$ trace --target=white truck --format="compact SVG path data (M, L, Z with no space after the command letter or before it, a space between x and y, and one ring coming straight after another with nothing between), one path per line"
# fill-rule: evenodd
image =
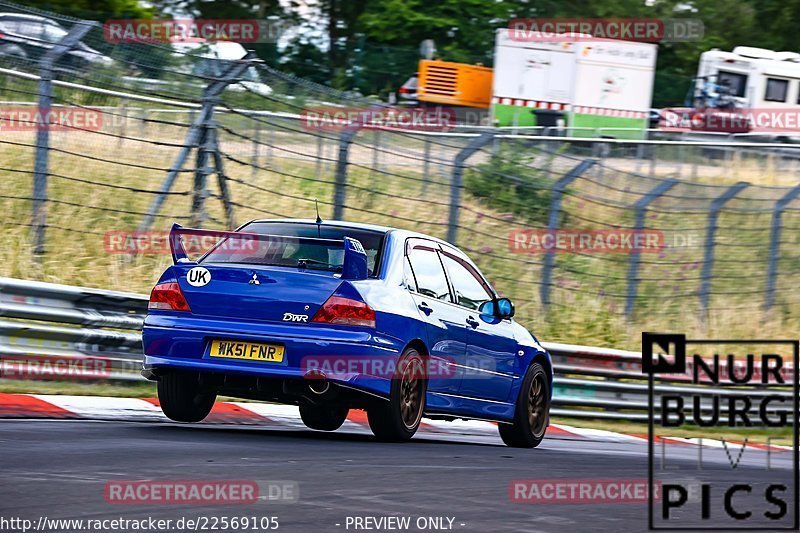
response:
M497 31L495 52L492 97L492 117L499 126L555 125L559 120L570 128L571 136L585 136L604 135L623 138L641 137L647 127L654 81L657 46L649 43L593 39L589 37L556 36L552 42L525 42L511 38L509 30L504 28Z

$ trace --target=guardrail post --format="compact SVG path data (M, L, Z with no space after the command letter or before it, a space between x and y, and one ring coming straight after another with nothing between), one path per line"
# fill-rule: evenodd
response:
M167 197L192 150L197 146L198 152L192 213L193 220L203 219L201 212L206 193L205 186L207 174L205 166L200 164L207 161L206 155L200 155L209 151L214 155L215 170L218 175L221 195L229 227L233 225L233 209L230 199L227 186L223 184L225 178L222 166L222 159L219 153L218 138L213 119L214 108L222 91L229 85L240 81L242 76L257 60L254 52L248 52L242 59L235 62L219 77L210 82L203 91L202 104L199 114L190 127L184 146L176 157L162 184L159 193L151 204L145 217L140 225L139 230L149 229ZM209 141L211 145L209 150L204 149Z
M470 141L466 147L459 151L454 160L454 167L451 182L450 202L447 233L446 240L452 244L456 244L461 193L464 169L466 160L477 151L493 140L494 136L493 132L485 132Z
M634 232L638 233L644 230L647 207L655 200L678 183L677 179L670 179L662 182L652 189L634 204L635 212ZM631 254L629 266L627 295L625 312L630 318L633 314L638 287L638 275L640 260L640 253L639 249L634 247Z
M786 207L800 195L800 184L788 192L776 202L772 217L769 259L767 272L766 285L765 302L764 304L765 310L770 310L774 303L774 297L777 272L777 264L779 256L780 238L782 227L781 225L782 215Z
M52 106L53 94L52 89L55 63L68 52L73 49L90 30L98 25L96 22L80 21L74 25L62 39L46 52L40 61L40 79L38 85L38 101L37 129L34 168L32 214L33 253L38 256L45 252L46 209L49 154L50 111Z
M577 165L555 183L552 192L551 203L548 221L548 233L555 232L558 228L563 196L566 191L566 187L579 177L587 170L596 164L598 160L590 159L586 159ZM552 272L554 265L554 252L550 250L545 253L542 271L542 280L540 288L540 295L543 306L549 305L550 301L550 289Z
M340 137L339 148L339 152L337 160L334 185L334 205L333 220L343 220L346 200L347 172L350 145L358 132L358 129L354 127L347 127L342 133Z
M708 218L704 255L704 263L701 276L700 301L703 312L707 311L708 307L711 282L711 277L713 269L715 238L719 213L726 203L750 184L746 182L739 182L729 188L721 195L712 201Z

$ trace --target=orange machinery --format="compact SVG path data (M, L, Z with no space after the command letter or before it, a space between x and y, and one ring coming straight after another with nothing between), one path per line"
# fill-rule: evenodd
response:
M420 101L457 106L461 106L481 108L490 108L491 99L493 70L487 67L434 60L421 60L419 64L417 97Z

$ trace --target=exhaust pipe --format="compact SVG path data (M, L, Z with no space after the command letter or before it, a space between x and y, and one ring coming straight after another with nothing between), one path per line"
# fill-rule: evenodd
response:
M308 381L308 389L313 393L317 395L322 395L326 393L330 390L330 383L323 372L316 370L312 370L305 374L304 378Z

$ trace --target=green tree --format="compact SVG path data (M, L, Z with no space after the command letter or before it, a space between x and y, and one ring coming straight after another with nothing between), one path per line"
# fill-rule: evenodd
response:
M115 18L150 18L156 13L156 9L149 7L137 0L25 0L26 6L65 15L76 18L100 21Z

